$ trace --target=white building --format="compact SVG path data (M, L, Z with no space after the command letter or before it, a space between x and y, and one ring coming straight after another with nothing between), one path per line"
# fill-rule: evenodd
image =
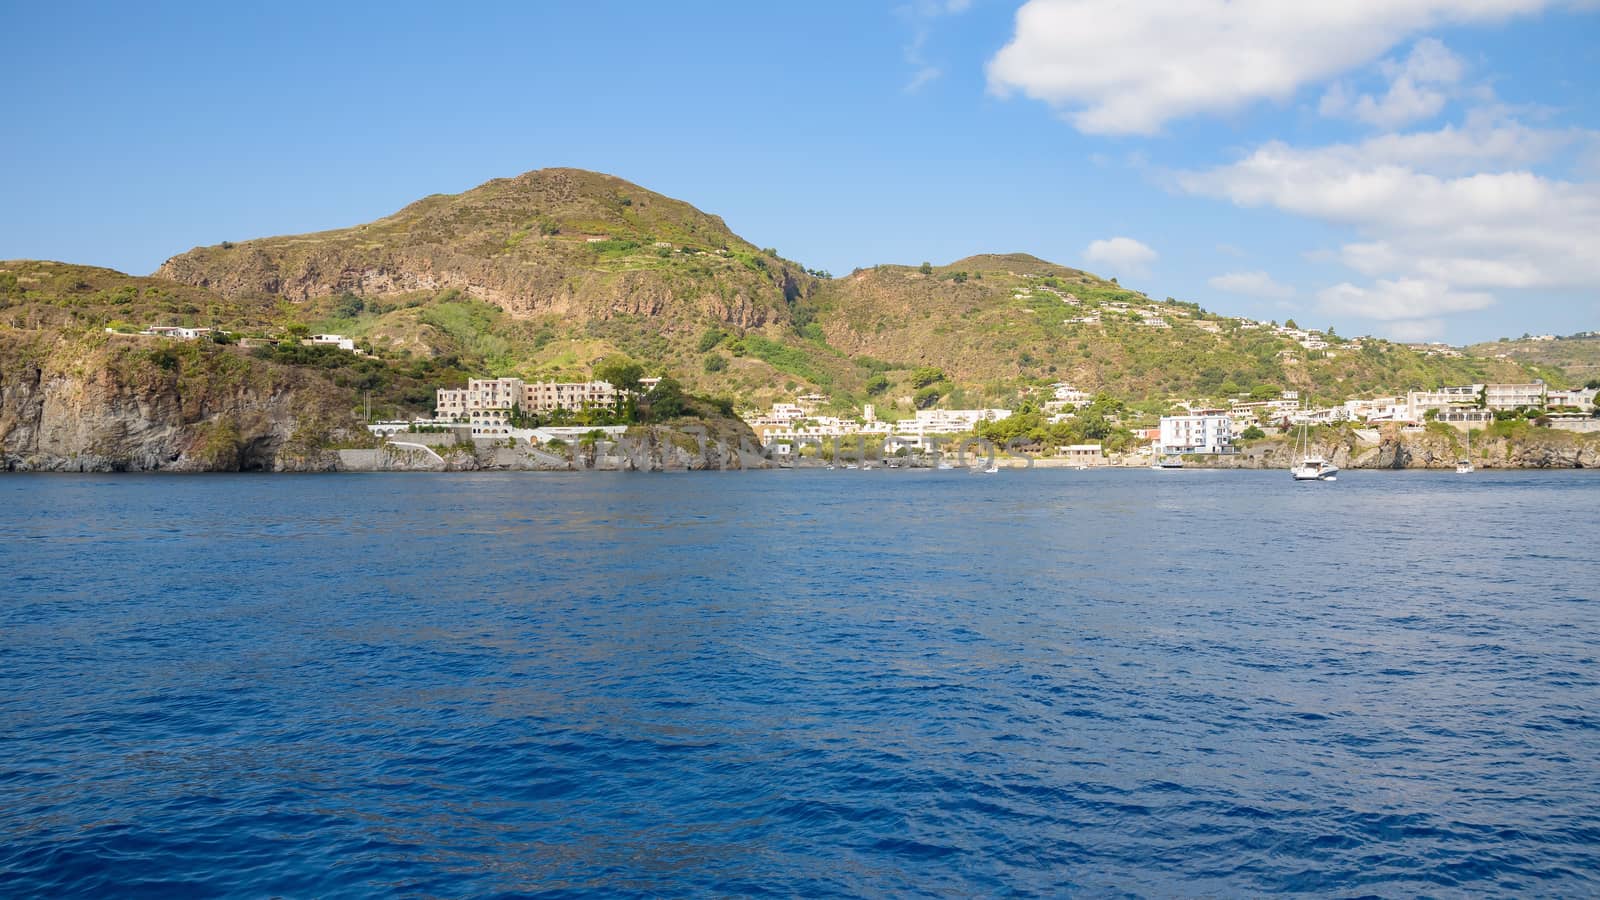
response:
M1101 444L1076 444L1060 447L1057 452L1074 465L1091 466L1098 466L1105 465L1107 461Z
M619 397L619 391L611 384L603 380L577 383L543 382L523 385L520 407L526 412L543 412L560 409L567 410L578 410L588 407L614 407Z
M1093 398L1089 393L1078 389L1068 383L1061 382L1051 385L1054 400L1075 407L1085 405L1091 402Z
M316 334L301 342L307 345L327 345L334 346L339 349L353 352L356 348L354 340L338 334Z
M1219 454L1232 452L1232 433L1230 420L1226 414L1204 414L1200 415L1166 416L1161 418L1159 442L1163 453Z
M1546 386L1541 380L1530 383L1522 384L1489 384L1484 386L1485 407L1492 410L1508 410L1526 407L1543 407L1546 403Z
M172 339L193 340L211 335L216 330L208 327L158 326L151 326L138 333L142 335L167 337Z
M1412 422L1422 422L1430 409L1436 411L1458 407L1476 407L1479 394L1484 388L1483 384L1445 387L1429 391L1408 391L1406 402L1408 411L1405 420Z
M1012 411L1003 409L966 409L948 410L933 409L917 411L913 420L903 420L896 424L896 433L921 435L942 434L956 434L970 431L982 422L1002 420L1010 416Z
M436 417L444 419L467 419L475 422L474 413L492 411L503 412L509 426L509 413L514 407L530 413L614 406L621 393L608 382L596 381L577 383L544 382L529 384L518 378L507 377L494 379L470 379L465 389L438 389L436 393Z
M1597 390L1593 388L1564 390L1552 389L1547 391L1547 404L1551 407L1574 407L1581 410L1595 405Z
M1409 407L1404 400L1394 397L1348 400L1344 405L1350 420L1368 422L1409 421Z

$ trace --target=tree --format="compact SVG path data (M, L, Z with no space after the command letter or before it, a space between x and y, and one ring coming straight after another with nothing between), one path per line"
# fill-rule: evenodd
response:
M715 373L723 371L727 368L728 362L727 358L719 354L714 353L706 356L703 364L705 372L710 373Z
M883 373L878 373L868 378L865 384L865 388L867 393L872 396L876 396L885 392L890 386L890 380Z
M1251 425L1244 430L1241 434L1241 438L1245 440L1258 440L1266 437L1265 432L1259 427L1255 425Z
M923 388L946 379L945 373L940 368L929 366L922 366L913 371L911 378L912 386L918 388Z
M607 382L619 389L636 392L640 387L640 382L644 375L643 366L623 356L614 356L606 359L594 368L594 379Z
M1290 318L1285 321L1285 327L1291 329L1298 329L1298 326L1294 319Z
M645 398L651 420L658 422L678 417L684 413L685 400L681 385L674 379L668 376L662 378Z
M361 298L347 292L340 296L333 309L334 316L341 319L355 319L365 310L365 303Z
M933 268L929 261L924 261L919 268L920 274L928 275L932 274Z

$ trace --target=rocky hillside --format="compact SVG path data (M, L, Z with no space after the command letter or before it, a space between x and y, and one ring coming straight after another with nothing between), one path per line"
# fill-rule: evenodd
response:
M231 298L286 298L297 301L344 293L371 297L452 290L495 305L516 317L555 315L574 325L621 316L647 316L664 328L694 330L707 320L745 329L790 320L792 305L812 290L814 280L801 269L740 239L717 217L617 178L578 169L548 169L491 181L458 195L432 195L374 223L314 234L243 241L199 248L168 260L155 274L181 283L208 288Z
M1504 340L1474 345L1464 348L1468 354L1481 358L1510 360L1523 364L1536 371L1552 371L1563 373L1571 387L1600 380L1600 334L1591 332L1581 335L1561 336L1548 341L1529 338Z
M984 386L983 397L1005 395L1013 386L1061 381L1135 401L1173 397L1221 399L1260 386L1297 389L1314 397L1335 399L1371 392L1523 376L1526 371L1514 361L1426 356L1399 345L1368 339L1354 344L1332 335L1327 349L1307 350L1291 339L1171 298L1157 299L1092 274L1019 254L974 256L943 266L877 266L825 284L818 293L816 318L828 344L856 357L880 358L942 369L955 388ZM905 394L905 385L895 384L888 395Z
M380 337L367 356L290 340L246 349L237 342L183 341L107 331L154 324L221 326L240 336L279 334L307 326L300 320L319 309L318 301L299 303L258 296L233 297L160 278L137 278L104 269L41 261L0 262L0 470L151 471L321 470L337 466L337 449L371 444L361 419L368 408L379 418L431 411L435 388L538 356L534 341L517 343L518 322L496 307L458 295L413 297L404 304L362 311L362 321L417 324L417 335L438 343L419 354ZM717 405L689 397L687 415L666 430L704 428L733 447L753 439L748 428ZM573 374L587 377L590 369L564 345L546 349L572 364ZM602 341L584 345L602 356L608 348Z
M1568 380L1558 369L1535 369L1511 357L1430 355L1381 340L1349 342L1330 334L1328 348L1306 349L1290 337L1171 298L1153 298L1111 280L1021 254L973 256L944 266L881 265L826 279L732 234L719 218L617 178L579 170L551 169L493 181L457 195L434 195L371 224L314 234L223 243L173 257L150 279L59 263L0 262L0 327L96 329L154 324L215 325L249 336L332 331L358 339L371 356L279 352L266 361L317 369L335 387L370 400L382 416L427 413L436 387L477 375L516 375L533 380L588 378L601 359L624 354L700 393L755 407L815 390L833 397L833 412L852 412L868 401L891 419L927 406L1007 406L1055 381L1124 399L1146 417L1169 408L1174 398L1220 402L1229 396L1294 388L1318 402L1468 381Z
M314 372L262 362L231 348L93 333L75 335L53 329L26 331L0 330L0 468L9 471L306 471L332 468L335 458L328 450L340 442L364 440L365 430L352 414L348 395Z

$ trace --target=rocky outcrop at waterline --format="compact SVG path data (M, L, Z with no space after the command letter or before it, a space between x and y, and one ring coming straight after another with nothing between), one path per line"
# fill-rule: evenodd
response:
M1479 469L1600 468L1600 435L1580 434L1523 424L1502 433L1491 429L1486 432L1474 431L1469 450L1465 433L1448 426L1433 426L1419 432L1390 427L1377 431L1350 428L1318 430L1311 449L1342 469L1453 469L1461 458L1468 457ZM1221 468L1289 469L1297 455L1291 437L1248 442L1237 455L1221 456L1195 456L1185 461L1190 465Z
M359 398L312 368L279 365L232 347L105 334L44 331L0 332L0 472L265 472L541 470L725 470L766 466L749 428L737 419L714 415L628 429L625 434L536 447L527 442L471 441L458 445L427 447L398 435L398 447L374 438L353 413Z
M361 440L365 432L351 414L347 396L314 373L264 362L232 349L191 342L155 342L105 335L65 336L55 331L0 333L0 470L96 472L135 471L326 471L337 467L337 456L328 448L342 440Z
M375 448L339 450L337 468L342 471L462 472L467 471L724 471L766 468L772 466L755 443L739 428L725 428L715 421L666 426L637 426L623 434L573 443L535 445L519 440L484 440L428 446L409 440L403 433Z

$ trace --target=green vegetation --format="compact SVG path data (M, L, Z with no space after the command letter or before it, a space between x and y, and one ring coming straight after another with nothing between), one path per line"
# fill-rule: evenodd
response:
M255 360L309 371L357 397L370 394L378 415L412 414L430 409L434 390L476 376L517 375L531 380L629 377L606 367L622 359L652 374L670 374L690 406L721 408L696 396L755 406L807 392L827 393L836 411L870 400L889 418L932 406L1011 406L1057 380L1121 398L1129 416L1156 416L1177 398L1221 402L1230 397L1265 399L1292 388L1314 402L1452 384L1544 378L1554 385L1600 379L1600 370L1584 372L1581 340L1493 343L1494 352L1557 354L1524 364L1487 353L1458 357L1425 354L1388 341L1334 342L1327 352L1309 352L1269 329L1211 315L1193 302L1151 298L1111 280L1021 254L975 256L942 266L876 266L836 280L734 236L717 217L610 176L561 168L495 180L460 195L427 197L386 218L356 228L206 247L173 258L155 279L52 263L0 263L0 328L133 332L152 324L218 326L250 340L285 336L286 342L247 350ZM371 357L297 343L313 331L352 336ZM365 289L352 286L348 272L372 272ZM226 296L194 285L229 284ZM149 364L173 364L160 353Z

